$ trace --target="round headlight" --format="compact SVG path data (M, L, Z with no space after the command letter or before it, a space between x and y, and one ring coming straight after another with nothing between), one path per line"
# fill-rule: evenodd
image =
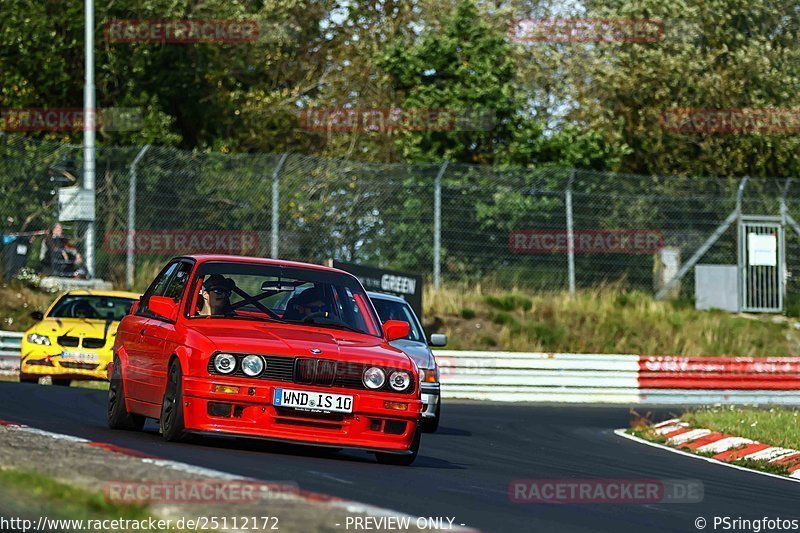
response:
M34 333L30 333L27 337L28 342L39 345L50 345L51 343L49 337L40 334Z
M381 368L377 367L371 367L364 371L363 378L363 382L366 387L370 389L380 389L384 385L385 381L385 372Z
M393 371L390 376L389 381L391 388L397 391L402 391L408 388L408 387L411 382L411 376L408 372L402 371Z
M253 377L259 375L263 371L265 366L263 358L257 355L248 355L243 358L241 363L243 372L247 375Z
M234 356L230 354L224 353L219 353L214 358L214 367L216 371L222 374L228 374L232 373L235 369L236 365L236 360Z

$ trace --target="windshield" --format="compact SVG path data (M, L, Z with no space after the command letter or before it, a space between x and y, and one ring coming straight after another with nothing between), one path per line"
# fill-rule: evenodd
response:
M406 339L414 341L423 342L425 337L413 312L409 305L404 302L399 302L377 298L373 298L372 302L382 322L389 320L400 320L410 323L410 332Z
M337 329L343 329L376 336L382 335L379 321L370 304L366 293L355 278L335 272L305 268L239 263L210 262L201 265L192 284L194 295L192 316L211 318L226 318L260 320L269 320L287 323L309 324Z
M58 301L47 316L51 318L82 318L120 321L129 311L135 300L127 298L87 295L66 295Z

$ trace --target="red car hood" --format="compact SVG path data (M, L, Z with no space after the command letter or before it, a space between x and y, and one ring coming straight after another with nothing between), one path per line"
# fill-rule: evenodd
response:
M219 351L323 358L409 369L412 363L406 354L388 344L383 338L330 328L285 325L265 322L253 322L237 320L212 319L193 321L188 327L209 339ZM311 349L321 351L313 354Z

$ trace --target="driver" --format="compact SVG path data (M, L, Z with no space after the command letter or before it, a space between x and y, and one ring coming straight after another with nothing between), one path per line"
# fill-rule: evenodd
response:
M230 314L232 311L230 308L230 297L235 283L230 279L218 274L212 274L201 284L198 316L202 316Z
M73 316L76 318L96 318L96 313L92 305L87 302L83 300L78 300L75 304L73 308Z
M305 290L296 297L292 303L294 314L299 320L303 320L313 315L327 318L330 314L330 307L326 301L325 295L321 287L315 286Z

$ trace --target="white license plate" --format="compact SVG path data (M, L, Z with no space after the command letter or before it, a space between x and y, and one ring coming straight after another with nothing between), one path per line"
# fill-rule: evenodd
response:
M61 358L65 360L75 361L82 362L95 362L99 361L99 356L97 353L87 352L80 352L63 350L61 354Z
M353 396L322 393L316 392L276 388L274 392L273 402L276 407L285 407L298 409L315 410L326 412L334 412L351 413L353 408Z

